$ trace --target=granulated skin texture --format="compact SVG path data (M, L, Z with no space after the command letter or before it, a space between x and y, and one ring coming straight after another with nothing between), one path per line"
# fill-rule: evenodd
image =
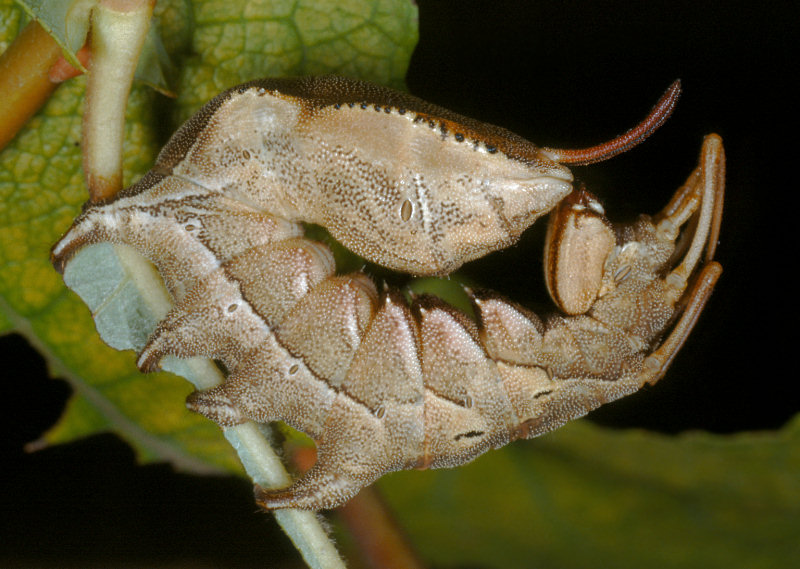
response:
M54 264L61 270L75 251L88 244L106 241L131 245L155 264L176 304L154 332L137 362L144 371L156 369L163 355L204 356L221 360L230 374L222 386L190 396L190 407L223 425L281 420L312 437L319 447L316 465L288 489L263 492L258 502L265 507L333 508L385 473L397 469L454 467L515 439L536 436L657 379L692 327L676 309L679 301L691 317L701 309L720 270L709 261L687 293L709 232L720 223L714 205L721 199L722 143L714 136L707 138L698 168L662 215L613 228L592 196L583 190L551 216L548 287L564 314L542 318L492 292L470 291L477 323L434 297L420 296L409 304L397 290L380 292L364 273L336 276L333 256L325 245L304 238L301 222L320 224L349 249L375 263L411 274L447 274L467 261L512 244L540 216L554 209L572 189L570 172L532 144L500 128L479 123L403 94L349 79L325 78L256 81L231 89L213 100L175 134L148 175L110 201L89 205L53 251ZM687 257L673 270L669 265L680 226L695 214L699 219ZM583 279L572 278L584 265L594 267ZM674 332L660 345L663 335L678 317Z

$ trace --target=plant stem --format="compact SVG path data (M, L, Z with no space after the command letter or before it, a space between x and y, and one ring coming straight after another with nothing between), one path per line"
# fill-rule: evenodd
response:
M366 487L359 494L338 510L339 517L347 527L358 545L358 549L370 567L377 569L422 569L424 566L415 553L404 533L395 521L378 491L373 487Z
M91 20L90 44L92 54L89 69L86 93L86 104L83 123L83 166L91 201L101 201L114 195L122 188L122 153L125 124L125 108L139 57L149 26L155 0L136 0L130 1L106 0L100 2L92 11Z
M48 99L58 84L51 81L48 75L50 69L61 55L61 49L48 33L35 21L31 21L20 33L14 41L0 57L0 134L0 151L7 144Z

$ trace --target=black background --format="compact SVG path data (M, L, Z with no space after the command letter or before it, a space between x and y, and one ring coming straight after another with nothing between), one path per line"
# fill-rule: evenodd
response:
M420 43L407 78L410 92L465 114L509 128L540 145L566 148L589 146L611 138L638 122L674 78L682 78L684 93L671 120L641 147L603 164L573 170L602 200L613 220L658 210L694 167L704 134L715 131L723 137L728 155L728 183L722 233L717 255L725 271L701 321L661 383L594 413L593 420L619 428L642 427L671 433L700 428L719 433L778 428L800 409L795 387L798 375L789 353L795 307L797 148L789 123L796 114L797 92L788 86L797 69L796 38L798 15L786 2L769 9L750 2L679 1L675 2L426 1L420 2ZM31 454L20 450L56 421L70 390L62 381L48 379L43 362L23 340L13 336L0 339L6 370L2 390L5 409L2 537L0 541L0 566L35 567L146 566L247 567L288 556L286 563L296 563L296 556L269 516L255 514L250 489L244 480L185 477L165 465L136 466L129 447L109 434ZM541 231L533 230L520 245L467 268L468 275L525 303L546 300L540 281Z

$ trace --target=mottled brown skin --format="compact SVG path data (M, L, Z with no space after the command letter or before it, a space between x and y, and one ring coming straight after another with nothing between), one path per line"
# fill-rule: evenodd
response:
M304 239L300 222L320 223L352 250L377 263L414 274L446 274L464 262L511 244L537 217L554 208L571 189L569 173L528 142L500 128L482 124L394 91L342 78L255 81L235 88L214 99L175 134L148 175L107 203L89 205L52 252L55 265L61 269L78 248L101 241L130 244L156 265L176 304L153 333L137 362L144 371L156 369L165 355L214 357L230 372L225 384L190 396L188 406L222 425L280 420L308 434L318 443L318 463L287 489L260 491L258 501L264 508L329 508L338 506L385 473L399 469L453 467L518 438L535 437L658 378L687 335L720 272L709 247L702 269L699 253L719 227L723 164L721 141L712 135L705 142L700 165L661 215L612 228L588 192L559 209L551 221L547 283L556 302L570 316L555 314L543 319L492 292L470 291L478 323L433 297L416 297L410 305L396 290L380 292L364 273L336 276L332 255L325 245ZM671 266L679 230L691 217L699 218L680 266ZM594 267L585 275L571 276L584 265Z

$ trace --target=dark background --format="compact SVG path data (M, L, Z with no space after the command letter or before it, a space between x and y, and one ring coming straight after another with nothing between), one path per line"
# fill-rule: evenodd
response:
M787 125L796 114L797 90L788 87L797 70L796 38L798 15L787 2L768 9L749 2L680 1L674 2L427 1L420 1L420 43L407 78L410 92L465 114L509 128L540 145L568 148L589 146L611 138L639 121L674 78L682 78L684 94L671 120L644 145L606 163L573 170L603 201L613 220L658 210L694 167L703 136L712 131L722 135L728 154L727 198L718 257L725 271L696 329L661 383L594 413L593 420L619 428L640 427L672 433L699 428L719 433L778 428L800 409L796 392L797 372L787 353L794 315L796 248L796 145ZM70 390L63 381L48 379L43 362L24 340L13 336L0 339L7 372L2 390L9 427L5 428L0 566L69 566L248 567L294 553L269 516L255 515L250 487L242 480L192 477L173 473L168 465L137 466L128 447L110 434L26 455L21 445L38 437L58 418ZM543 302L546 298L540 280L541 230L533 229L520 245L467 268L468 275L523 302Z

